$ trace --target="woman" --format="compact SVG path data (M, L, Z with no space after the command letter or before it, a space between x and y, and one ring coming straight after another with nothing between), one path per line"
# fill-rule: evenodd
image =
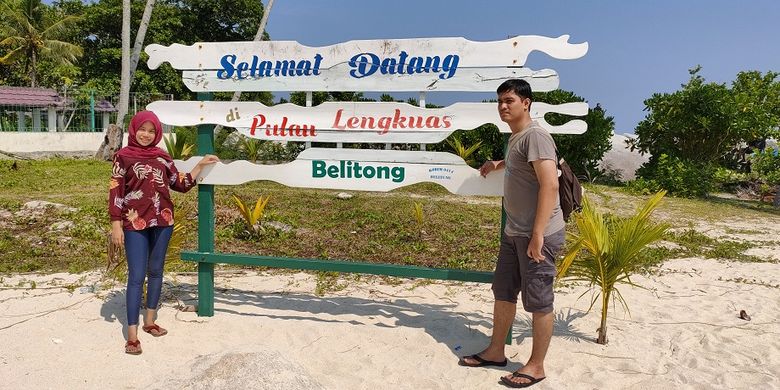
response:
M162 138L162 126L156 115L150 111L140 111L132 119L128 127L128 145L117 152L114 157L109 196L109 211L112 227L111 239L115 245L124 245L127 257L128 277L126 297L128 330L125 353L137 355L142 353L138 336L138 319L141 305L142 285L148 271L146 311L142 330L156 337L164 336L168 331L155 323L155 317L161 292L164 261L174 224L173 205L170 194L170 189L184 193L196 185L196 179L204 166L220 161L216 156L207 155L187 174L179 173L168 153L156 146Z

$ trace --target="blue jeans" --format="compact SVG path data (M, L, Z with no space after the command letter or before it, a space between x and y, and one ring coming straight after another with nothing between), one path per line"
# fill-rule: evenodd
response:
M147 309L156 310L161 293L164 262L168 246L173 230L172 226L166 227L153 227L138 231L125 230L125 246L128 268L128 277L126 297L127 315L127 326L138 325L142 293L142 285L148 271L147 290L147 300L146 305Z

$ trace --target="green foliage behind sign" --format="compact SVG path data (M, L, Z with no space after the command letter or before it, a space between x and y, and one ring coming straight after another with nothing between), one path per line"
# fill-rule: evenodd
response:
M605 110L598 105L588 111L588 115L584 119L588 126L585 133L577 135L553 135L561 157L565 158L572 169L578 176L584 176L591 180L600 174L598 166L603 156L611 147L611 138L615 128L613 117L607 115ZM582 102L586 100L572 92L558 89L550 92L534 93L534 100L552 104L560 104L572 102ZM560 125L572 119L572 117L564 115L551 113L546 116L546 121L552 125Z

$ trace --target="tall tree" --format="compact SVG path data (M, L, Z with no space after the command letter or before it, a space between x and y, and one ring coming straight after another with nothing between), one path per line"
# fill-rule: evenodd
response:
M128 111L129 103L129 95L131 79L130 68L130 30L131 8L131 0L122 0L122 17L121 50L120 93L117 109L117 115L116 124L106 128L105 136L95 155L96 158L109 161L113 158L113 154L117 149L122 147L124 121Z
M155 2L155 0L147 0L142 18L135 39L130 60L130 83L132 83L135 73L140 56L141 49L143 45Z
M28 75L31 87L36 87L38 83L38 65L41 60L46 59L56 64L71 65L83 54L81 47L60 39L67 34L68 30L81 20L80 16L68 15L48 9L40 0L25 0L19 1L3 0L0 6L4 13L0 35L0 49L4 53L0 58L0 64L8 64L20 62L24 62L24 71Z
M677 159L705 164L719 164L739 143L777 136L780 122L780 82L775 81L779 73L769 72L764 76L759 72L740 72L730 88L725 84L707 82L699 73L702 67L697 67L689 71L691 78L680 90L672 93L655 94L644 102L648 113L645 119L639 123L635 131L638 137L633 147L651 154L651 165L663 154Z
M107 130L103 141L96 154L106 160L113 158L106 151L112 149L107 147L111 143L121 146L121 142L123 134L124 119L128 112L129 108L129 99L130 87L133 81L140 54L155 2L155 0L147 0L143 15L138 29L131 54L129 46L130 37L131 3L129 0L123 0L122 39L122 67L120 79L120 95L117 113L117 125L121 131L112 133Z
M156 0L153 7L153 16L149 19L148 28L143 40L144 45L151 43L169 45L174 43L189 44L198 42L248 41L253 39L263 14L262 2L255 0L236 0L228 3L221 0ZM122 0L98 0L88 3L83 13L85 17L81 39L85 54L79 64L82 70L80 85L106 95L117 95L120 84L121 48L121 23L106 23L122 13ZM140 50L137 64L131 84L131 90L151 94L172 94L178 99L195 99L195 94L187 89L181 81L181 73L166 63L156 70L149 70L144 64L147 55L143 51L143 45L136 45L130 49ZM132 1L131 20L131 36L140 39L139 30L143 24L147 1ZM219 95L219 99L229 99L231 94ZM75 0L57 0L70 5Z
M129 83L130 90L151 94L170 94L179 99L194 99L195 94L185 88L181 80L181 73L164 63L159 69L152 71L141 65L147 55L141 50L144 41L167 45L178 43L190 44L196 42L241 41L253 39L263 14L262 3L256 0L238 0L228 3L221 0L157 0L152 3L148 0L144 8L144 2L133 2L130 6L130 36L135 35L136 41L133 51L138 54L138 61ZM87 17L83 44L87 53L81 65L83 85L102 94L116 94L121 83L120 73L116 71L123 59L122 51L118 49L122 44L123 31L118 23L104 23L124 10L121 0L99 0L89 4L84 13ZM271 104L271 95L267 93L251 93L253 98ZM141 31L148 22L148 29L144 37ZM120 105L129 105L129 95L127 103L120 100ZM154 18L150 17L153 3ZM225 100L229 95L217 97ZM60 0L67 3L75 0Z
M704 196L711 190L714 183L714 174L717 167L736 168L741 154L745 152L744 145L780 135L780 82L776 81L778 73L768 72L764 75L759 72L740 72L730 87L725 83L708 82L699 74L701 66L690 70L690 80L674 93L655 94L645 101L647 117L637 125L635 132L638 136L632 143L632 147L651 154L650 160L636 172L651 187L661 187L678 196Z
M130 82L131 75L130 72L130 36L131 0L122 0L122 21L121 58L120 93L117 118L116 124L123 129L124 122L124 118L128 111L129 100Z
M265 33L265 29L270 12L273 5L274 0L269 0L268 4L264 9L262 18L256 34L253 40L255 42L261 41L264 37L267 38L267 34ZM241 95L241 91L235 91L231 98L231 102L236 102L240 100ZM214 130L215 134L222 130L222 125L217 125ZM153 1L155 0L148 0Z

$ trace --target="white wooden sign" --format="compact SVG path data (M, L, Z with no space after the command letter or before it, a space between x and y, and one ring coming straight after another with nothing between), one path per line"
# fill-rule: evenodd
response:
M155 44L147 46L148 66L155 70L163 61L184 72L183 78L189 89L201 91L255 90L342 90L381 91L468 90L477 91L494 90L498 83L508 78L524 78L537 84L536 90L551 90L557 88L557 77L553 71L547 70L536 72L523 68L530 52L537 50L559 59L574 59L584 56L588 49L588 43L573 44L568 42L569 35L556 38L537 36L520 36L500 41L476 42L461 38L440 38L352 41L324 47L308 47L293 41L198 43L188 46L176 44L167 47ZM554 86L545 86L542 80L555 77Z
M198 180L201 184L234 185L256 180L268 180L292 187L369 191L388 191L401 187L422 182L433 182L441 185L454 194L471 195L499 196L503 194L503 171L494 171L485 178L480 175L478 170L470 167L459 157L448 153L438 152L417 152L351 149L326 149L312 148L302 152L294 162L276 165L259 165L243 160L225 164L221 162L204 168ZM190 171L202 157L198 156L184 161L176 160L176 167L183 172Z
M538 36L518 36L501 41L477 42L460 37L440 38L370 40L355 40L328 46L318 47L305 46L295 41L261 41L196 43L188 46L177 44L166 46L151 43L145 50L149 56L147 63L150 69L156 69L162 62L168 62L177 70L221 70L228 73L225 78L234 76L230 72L243 68L247 73L265 71L276 72L283 68L298 71L307 76L341 63L351 63L357 76L370 76L370 72L390 72L403 73L409 69L426 68L425 72L435 72L447 75L463 67L523 66L530 52L538 50L558 59L576 59L586 55L588 48L588 43L573 44L568 42L569 36L563 35L557 38ZM264 74L259 77L271 76Z
M547 92L559 87L559 78L555 71L548 69L536 71L526 68L469 68L459 69L457 75L444 81L435 75L423 73L409 75L405 74L381 74L368 78L354 78L346 76L347 65L341 64L332 68L323 70L317 78L286 78L272 77L220 79L214 71L183 71L182 80L187 88L195 92L254 91L380 91L389 92L412 91L453 91L494 92L501 83L509 79L517 78L527 80L534 91Z
M176 126L188 126L204 124L215 124L236 128L245 136L266 140L289 141L390 143L436 143L442 141L454 131L460 129L473 129L487 123L496 124L501 132L510 133L509 126L498 118L496 103L456 103L447 107L435 109L427 109L405 103L387 102L326 102L314 107L303 107L289 103L269 107L257 102L179 101L157 101L148 105L147 109L155 112L163 123ZM557 113L576 116L588 115L588 103L568 103L557 106L535 101L531 107L531 117L552 133L565 134L580 134L586 131L588 125L582 120L576 119L559 126L552 126L543 119L546 113Z

